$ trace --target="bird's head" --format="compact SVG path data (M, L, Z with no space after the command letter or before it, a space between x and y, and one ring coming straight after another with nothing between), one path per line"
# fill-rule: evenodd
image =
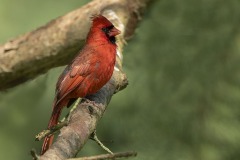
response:
M121 32L116 28L114 26L108 19L101 15L97 15L92 18L93 23L92 21L92 26L90 32L93 32L93 35L90 36L95 36L93 37L92 37L93 39L96 36L100 36L100 37L104 38L114 44L115 44L116 40L115 36L119 35Z

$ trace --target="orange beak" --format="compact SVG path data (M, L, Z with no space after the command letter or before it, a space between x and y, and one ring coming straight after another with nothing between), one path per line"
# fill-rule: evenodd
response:
M113 27L108 34L110 37L118 35L122 32L121 31L117 29L114 27Z

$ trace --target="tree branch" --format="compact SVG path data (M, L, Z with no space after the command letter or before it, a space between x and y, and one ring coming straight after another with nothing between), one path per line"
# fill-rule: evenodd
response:
M123 25L124 26L119 26L123 32L125 38L131 37L139 19L139 14L149 0L133 0L129 1L125 0L95 0L80 8L54 20L43 26L31 32L25 34L15 39L11 40L0 46L0 90L4 90L15 86L46 72L51 68L63 65L69 63L78 52L84 43L88 31L90 26L90 17L93 15L105 10L111 10L118 15Z
M105 154L94 156L87 157L73 158L67 160L104 160L109 159L107 160L111 159L116 160L114 159L121 158L133 157L137 156L137 153L135 152L122 152L118 153L110 154Z

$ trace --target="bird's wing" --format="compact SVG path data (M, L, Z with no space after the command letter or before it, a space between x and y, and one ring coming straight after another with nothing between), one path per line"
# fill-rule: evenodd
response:
M91 70L91 66L94 65L95 61L95 59L92 59L86 56L83 56L81 57L65 68L64 72L60 76L56 86L56 103L58 103L67 95L71 92L78 87L85 78L87 76L92 72ZM86 55L88 55L87 53Z

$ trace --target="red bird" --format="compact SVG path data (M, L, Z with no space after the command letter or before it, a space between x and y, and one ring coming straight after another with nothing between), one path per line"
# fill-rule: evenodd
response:
M69 107L77 98L82 97L96 93L99 90L109 81L113 73L115 63L116 59L116 48L117 48L115 36L121 33L120 31L114 27L112 23L102 15L98 15L93 18L92 25L88 34L85 46L83 48L73 61L68 65L60 76L56 85L56 94L55 99L53 105L53 109L51 117L48 125L48 129L49 129L56 125L62 110L65 106ZM52 135L45 138L43 144L41 154L44 154L48 149L52 143L54 136Z

